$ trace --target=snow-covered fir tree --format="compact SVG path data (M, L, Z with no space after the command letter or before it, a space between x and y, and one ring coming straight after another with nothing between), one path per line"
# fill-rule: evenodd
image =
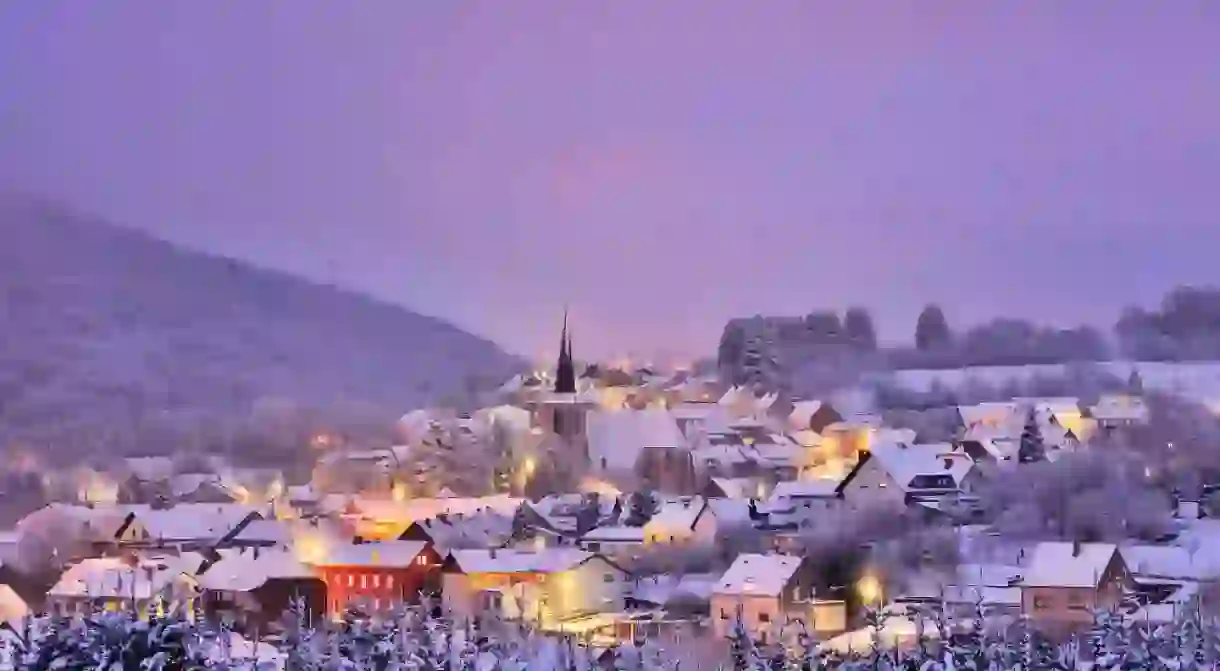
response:
M1046 453L1041 430L1037 420L1036 410L1031 407L1020 439L1018 450L1018 463L1031 463L1046 460Z

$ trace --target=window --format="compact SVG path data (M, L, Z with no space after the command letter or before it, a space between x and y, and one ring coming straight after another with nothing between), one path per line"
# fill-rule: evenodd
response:
M603 574L603 583L611 583L615 582L615 578L613 574L609 573L605 573L607 574Z
M1087 599L1085 595L1079 593L1073 592L1068 594L1068 608L1075 610L1088 610L1089 608Z
M362 589L367 587L367 575L361 575L360 580L360 586Z
M424 566L428 564L427 556L422 554L417 557L415 561L417 565Z
M347 579L347 586L349 587L353 587L354 585L354 577L352 574L348 574Z
M720 611L720 619L723 620L728 620L729 618L726 610L722 609Z
M381 580L380 579L380 575L378 574L373 576L373 587L375 588L379 588Z
M388 575L386 578L386 587L389 588L393 588L394 584L394 579L392 575Z
M878 484L879 489L880 488L885 488L889 485L886 484L888 483L882 482Z
M760 622L765 623L770 623L770 614L765 612L761 612L758 617Z
M1044 597L1035 596L1033 602L1033 607L1035 611L1042 610L1046 610L1050 609L1049 600Z

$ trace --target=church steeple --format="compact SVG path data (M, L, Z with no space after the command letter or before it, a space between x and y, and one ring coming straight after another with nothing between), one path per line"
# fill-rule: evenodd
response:
M576 378L572 354L571 339L568 331L567 312L565 307L561 340L561 345L556 370L554 393L571 394L576 394Z

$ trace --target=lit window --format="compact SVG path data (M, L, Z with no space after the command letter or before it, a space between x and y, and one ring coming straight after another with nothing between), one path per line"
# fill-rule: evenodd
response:
M394 579L392 575L390 575L386 577L386 587L388 588L392 588L394 583Z
M379 588L380 586L380 575L374 575L373 578L373 587L375 588Z
M603 574L603 583L613 583L615 580L614 575L610 573Z
M350 574L347 577L347 586L349 587L353 587L354 585L354 576Z
M367 576L365 575L361 575L360 583L360 587L362 588L366 588L367 586Z
M421 554L416 559L416 563L422 566L427 565L428 561L426 556Z

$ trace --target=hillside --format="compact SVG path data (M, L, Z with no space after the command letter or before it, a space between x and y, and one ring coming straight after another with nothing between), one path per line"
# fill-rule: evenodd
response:
M6 197L0 200L0 439L6 448L18 443L53 456L171 451L186 438L215 440L243 429L257 408L297 408L309 408L313 417L380 422L444 394L459 393L476 377L499 382L518 362L490 342L441 321L347 291L256 268L237 261L185 250L148 236L29 199Z

